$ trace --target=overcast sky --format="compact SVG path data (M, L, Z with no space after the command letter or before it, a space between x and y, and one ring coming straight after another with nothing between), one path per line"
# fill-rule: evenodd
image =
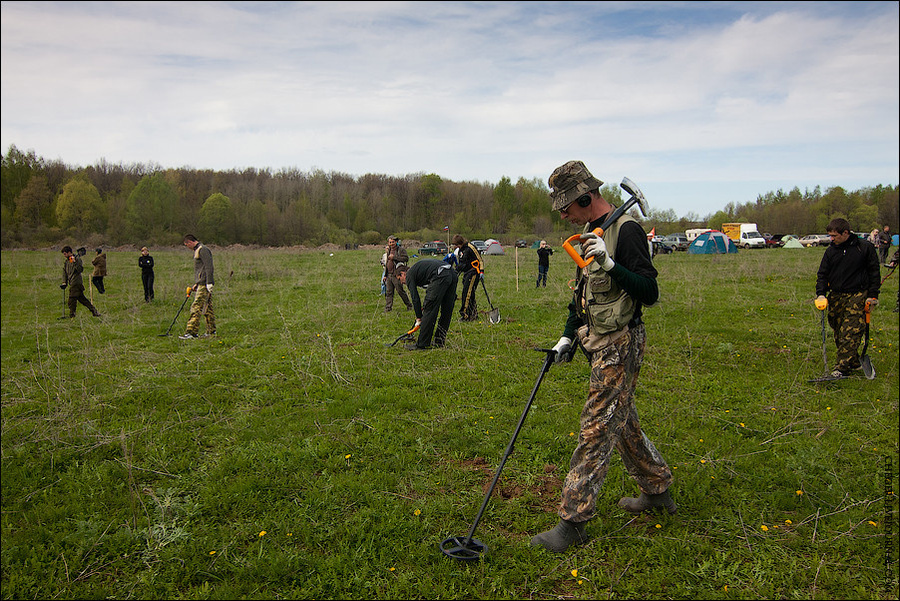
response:
M704 216L730 203L746 203L771 190L898 185L900 92L898 54L898 2L2 2L2 153L11 146L78 167L101 161L222 170L256 168L336 171L353 175L435 173L448 180L497 183L502 177L546 180L554 168L571 159L582 159L597 178L614 184L627 176L641 186L651 208Z

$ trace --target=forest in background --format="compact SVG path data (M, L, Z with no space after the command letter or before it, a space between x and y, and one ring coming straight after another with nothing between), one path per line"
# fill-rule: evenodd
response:
M299 246L382 244L388 235L420 240L444 239L443 227L471 239L495 238L508 245L517 239L534 240L569 236L572 227L549 210L549 190L543 180L504 177L498 182L450 181L435 173L398 175L370 174L356 176L335 172L246 168L227 171L164 167L154 164L113 164L104 160L84 168L42 158L32 150L24 152L12 145L2 159L0 211L0 247L5 248L45 248L64 244L96 246L179 246L185 233L193 233L205 242L218 245ZM651 210L647 217L632 213L647 229L663 235L699 227L719 229L724 222L744 221L757 223L761 232L797 234L824 233L825 225L834 217L846 217L855 231L864 232L887 225L898 231L898 187L878 184L850 192L840 187L770 191L744 203L729 203L713 214L702 216L690 213L679 217L673 210ZM606 184L602 194L616 205L623 200L619 186Z

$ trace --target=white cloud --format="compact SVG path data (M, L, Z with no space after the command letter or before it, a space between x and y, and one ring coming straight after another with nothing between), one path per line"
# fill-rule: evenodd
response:
M898 175L898 12L896 3L614 3L499 2L495 3L380 3L15 2L2 4L2 143L77 165L100 160L211 168L320 168L354 174L435 172L449 179L497 182L503 176L541 179L565 160L582 157L604 180L628 176L665 196L678 213L707 212L723 205L714 199L703 205L670 184L719 182L723 194L745 194L729 201L745 202L779 186L897 184Z

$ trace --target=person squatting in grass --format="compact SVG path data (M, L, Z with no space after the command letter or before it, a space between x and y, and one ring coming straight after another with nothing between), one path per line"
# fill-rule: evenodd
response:
M554 347L556 362L570 361L577 344L581 344L590 360L589 394L580 414L580 433L563 486L558 513L560 519L556 527L532 537L531 544L560 554L573 545L589 541L584 525L595 516L597 498L607 473L613 448L618 451L629 474L635 479L640 490L639 498L622 498L617 505L633 514L661 507L673 514L678 510L668 491L674 476L662 456L641 429L635 405L634 394L645 348L645 330L642 319L642 307L658 301L657 272L652 263L645 232L633 218L623 215L600 236L593 232L614 208L601 195L599 189L603 182L593 177L582 161L570 161L554 170L549 179L552 209L570 223L584 226L581 242L583 257L595 259L585 267L577 269L576 284L563 335Z
M400 246L397 236L391 235L388 240L388 244L385 251L382 264L384 269L383 279L385 299L385 313L392 311L395 289L406 306L407 310L411 310L412 306L403 285L398 281L396 268L401 265L406 265L409 261L408 252Z
M833 219L825 228L832 241L824 253L817 272L816 287L816 306L828 310L828 323L833 330L837 350L835 367L830 375L834 378L844 378L853 370L862 368L858 351L864 335L866 302L873 308L877 306L881 283L880 276L879 258L873 245L853 234L848 221L841 218Z
M153 258L149 253L148 247L141 247L141 255L138 260L138 264L141 269L141 275L144 292L145 303L154 300L154 262Z
M77 304L80 303L90 310L93 316L100 317L100 313L91 302L84 294L84 286L82 274L83 270L83 264L80 257L73 253L72 249L69 245L62 247L61 252L64 257L63 274L63 282L60 286L61 289L68 291L68 298L67 302L68 310L68 318L74 318L76 313Z
M455 302L458 275L451 265L439 259L421 259L409 267L405 265L398 267L398 277L401 284L407 286L416 317L415 326L419 326L419 334L416 342L407 344L405 348L409 350L420 350L443 347L452 319ZM426 288L424 303L420 299L418 287Z
M538 262L538 275L536 287L546 287L547 276L549 269L549 258L553 253L552 248L547 245L546 241L542 240L538 249L537 248Z
M477 310L476 293L478 284L483 271L483 262L480 254L476 247L462 236L458 234L453 237L452 242L459 252L457 253L458 261L456 268L458 272L463 274L463 286L459 312L461 321L477 321Z
M206 246L202 244L193 235L189 234L183 238L184 245L193 251L194 262L195 282L192 287L195 294L185 332L180 338L185 340L198 338L199 329L201 316L205 316L206 326L205 337L216 336L216 327L212 296L214 281L214 271L212 253Z

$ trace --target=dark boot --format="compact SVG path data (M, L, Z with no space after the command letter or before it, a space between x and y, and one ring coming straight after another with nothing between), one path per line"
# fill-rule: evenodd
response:
M651 511L659 508L663 508L670 514L675 514L677 511L677 506L670 496L668 489L662 493L654 495L649 495L642 492L638 498L632 498L628 497L620 499L617 506L633 514L639 514L645 511Z
M590 541L585 529L585 522L576 523L567 520L561 519L555 527L550 530L540 533L531 539L531 546L541 546L550 551L557 553L563 553L571 544L580 545Z

